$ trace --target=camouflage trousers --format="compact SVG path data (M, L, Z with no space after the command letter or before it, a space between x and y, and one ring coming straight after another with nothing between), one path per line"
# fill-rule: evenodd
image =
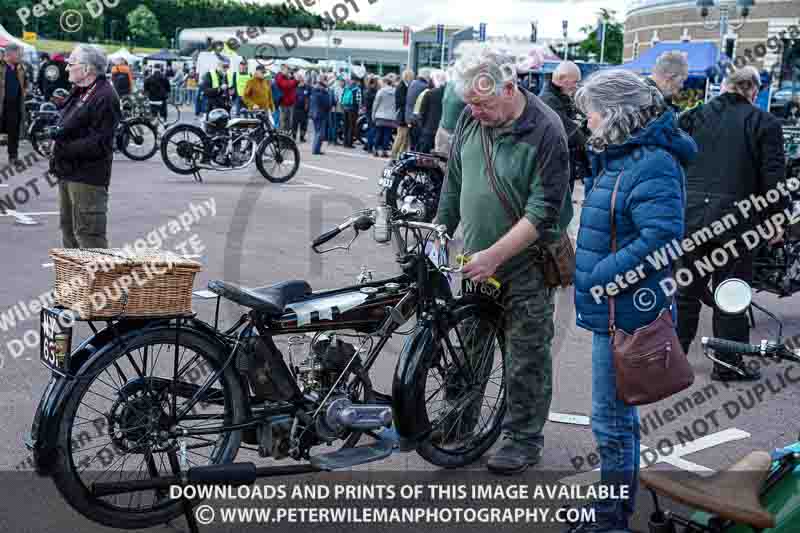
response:
M506 281L503 299L504 315L502 322L503 332L501 343L505 365L506 399L506 412L501 429L515 440L540 447L544 445L543 428L548 417L552 395L552 369L551 346L554 335L554 290L545 287L542 269L539 265L528 264L522 271L515 273L512 279Z

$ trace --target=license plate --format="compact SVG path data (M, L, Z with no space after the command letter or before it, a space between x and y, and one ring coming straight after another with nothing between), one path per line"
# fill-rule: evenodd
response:
M467 296L480 296L487 297L495 301L499 301L502 293L500 286L486 282L476 282L465 277L462 277L461 286L462 292L461 290L462 297Z
M383 177L391 180L393 176L393 167L389 166L391 167L386 167L382 172Z
M380 178L379 181L379 185L382 187L387 188L391 187L393 181L389 178Z
M71 349L72 333L72 328L64 325L67 321L61 317L65 316L48 309L42 309L41 314L40 353L40 358L42 363L49 368L61 372L66 372L69 367L69 357Z

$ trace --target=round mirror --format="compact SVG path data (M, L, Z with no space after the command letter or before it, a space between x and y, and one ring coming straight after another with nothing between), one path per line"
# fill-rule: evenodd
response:
M714 293L714 299L718 308L724 312L730 314L738 314L743 312L750 306L752 299L752 293L750 285L743 280L736 278L730 278L719 284Z

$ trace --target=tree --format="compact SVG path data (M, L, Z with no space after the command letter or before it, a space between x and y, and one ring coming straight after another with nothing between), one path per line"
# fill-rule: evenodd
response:
M128 14L127 18L129 31L132 37L138 44L162 46L165 40L162 36L157 18L154 13L144 5L141 5Z
M616 11L601 8L601 10L598 14L601 20L606 20L606 28L604 62L608 63L617 64L622 63L624 37L623 24L615 20ZM588 35L580 44L578 48L578 59L589 60L589 54L594 54L597 61L600 61L601 49L601 41L598 37L597 26L586 25L579 30Z

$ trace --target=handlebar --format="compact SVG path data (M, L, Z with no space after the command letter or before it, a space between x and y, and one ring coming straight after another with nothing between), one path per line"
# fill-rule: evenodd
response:
M356 236L353 240L357 237L358 232L370 229L376 222L376 217L377 211L374 209L368 209L351 215L345 222L315 238L312 242L311 247L317 253L323 253L330 250L320 251L318 247L334 238L347 228L352 227L356 230ZM444 225L400 219L393 219L387 221L390 231L404 228L435 232L440 239L447 241L453 238L446 234L447 229Z
M800 354L793 351L788 348L783 344L762 340L760 344L755 344L745 343L710 337L702 337L701 341L704 351L708 348L712 349L716 352L731 354L770 356L789 361L800 362Z

